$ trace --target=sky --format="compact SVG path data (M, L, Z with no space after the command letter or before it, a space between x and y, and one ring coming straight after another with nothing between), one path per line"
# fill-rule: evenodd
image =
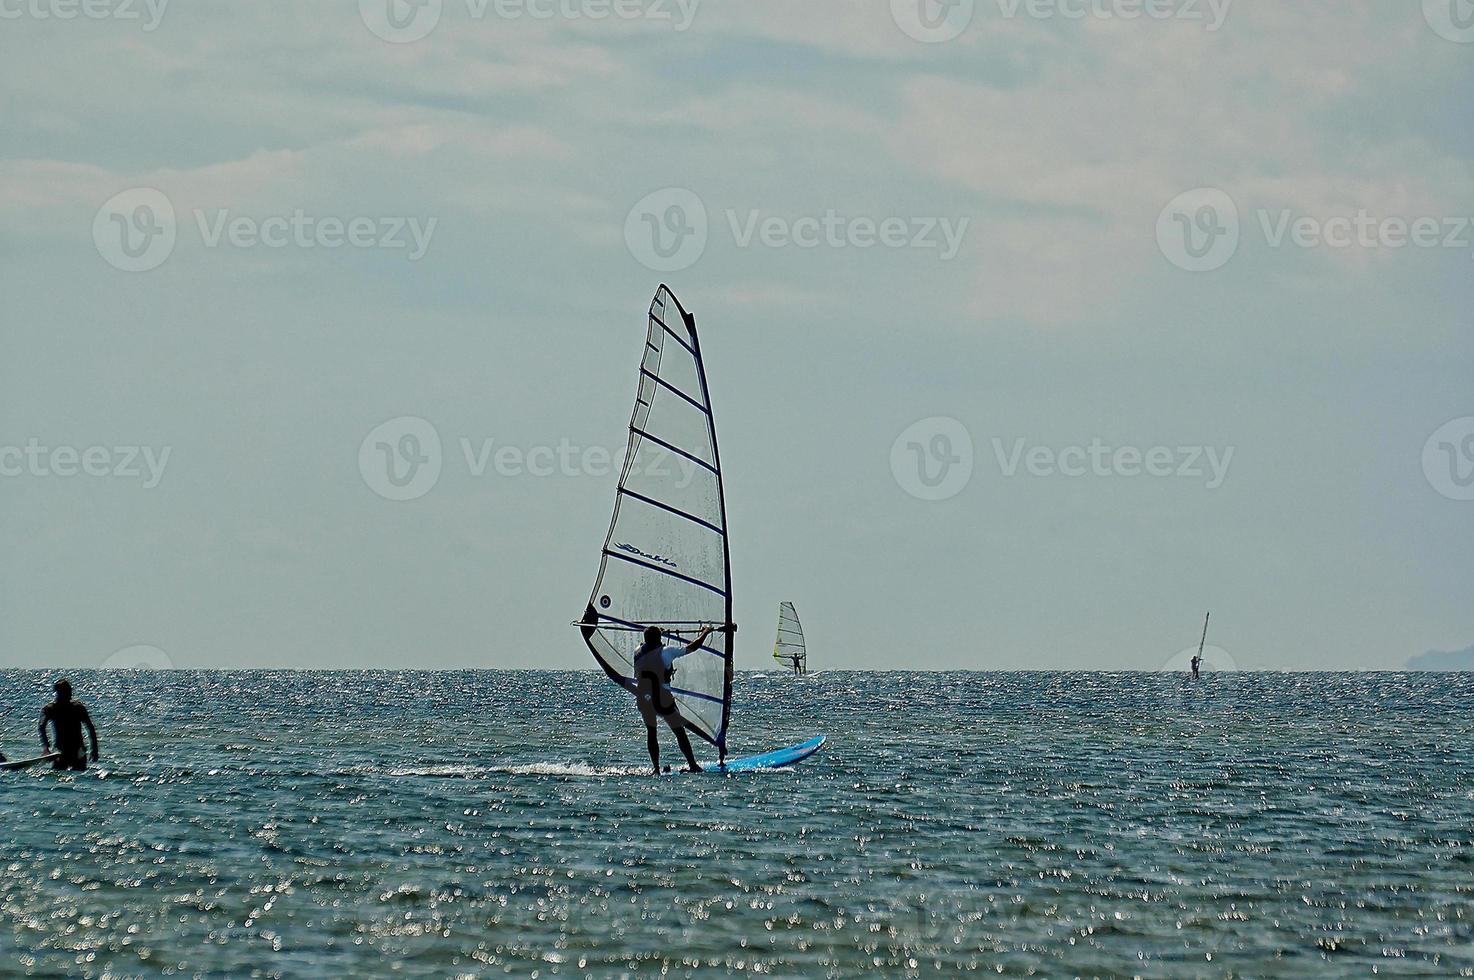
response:
M768 665L778 602L794 600L809 633L811 669L1177 670L1211 608L1210 663L1222 670L1386 669L1474 642L1474 134L1474 9L1468 1L882 0L797 4L787 0L326 0L253 4L178 0L0 0L0 548L0 667L594 668L577 632L610 514L651 296L666 281L698 319L726 474L740 669Z

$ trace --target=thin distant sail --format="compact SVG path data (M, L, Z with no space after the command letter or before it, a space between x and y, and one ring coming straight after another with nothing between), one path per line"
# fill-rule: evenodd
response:
M690 637L705 624L723 626L732 622L729 555L721 468L707 385L694 319L663 284L651 305L626 458L617 491L613 518L602 552L599 573L580 628L593 655L612 680L628 688L634 684L632 662L649 624ZM732 691L732 633L718 629L696 653L678 659L670 689L691 730L724 752Z
M780 604L777 634L773 657L800 672L806 665L806 648L802 627L793 603L786 601Z

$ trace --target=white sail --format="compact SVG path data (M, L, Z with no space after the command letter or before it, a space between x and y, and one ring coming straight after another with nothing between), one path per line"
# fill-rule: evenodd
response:
M802 627L793 603L785 601L780 604L777 632L773 657L791 667L797 672L802 672L806 666L806 647Z
M663 284L651 305L626 458L617 489L614 513L602 552L599 573L580 628L593 655L612 680L628 688L634 684L632 664L645 628L653 624L672 634L691 635L705 625L724 626L732 622L729 556L721 468L705 373L694 319ZM697 652L678 659L670 688L689 728L724 752L732 692L732 631L719 628Z

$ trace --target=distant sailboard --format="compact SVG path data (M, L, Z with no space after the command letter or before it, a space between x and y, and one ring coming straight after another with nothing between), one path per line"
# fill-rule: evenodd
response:
M807 674L806 647L802 626L793 603L786 601L780 604L777 631L773 656L785 666L791 668L795 675Z
M732 590L723 479L706 376L694 319L663 284L651 303L626 456L618 484L613 516L601 553L599 573L579 627L592 655L613 682L631 691L635 685L633 662L645 628L654 624L670 635L692 635L708 624L718 627L697 651L678 660L669 688L689 730L715 747L725 763L733 684Z

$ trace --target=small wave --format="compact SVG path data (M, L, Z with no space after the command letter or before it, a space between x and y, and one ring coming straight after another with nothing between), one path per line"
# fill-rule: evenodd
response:
M395 767L380 770L370 769L365 771L371 774L375 773L395 777L432 777L455 778L472 778L493 771L482 767L463 765L441 765L437 766Z
M618 776L649 775L649 767L607 766L598 766L582 763L538 762L518 765L490 767L489 771L513 775L600 777Z

